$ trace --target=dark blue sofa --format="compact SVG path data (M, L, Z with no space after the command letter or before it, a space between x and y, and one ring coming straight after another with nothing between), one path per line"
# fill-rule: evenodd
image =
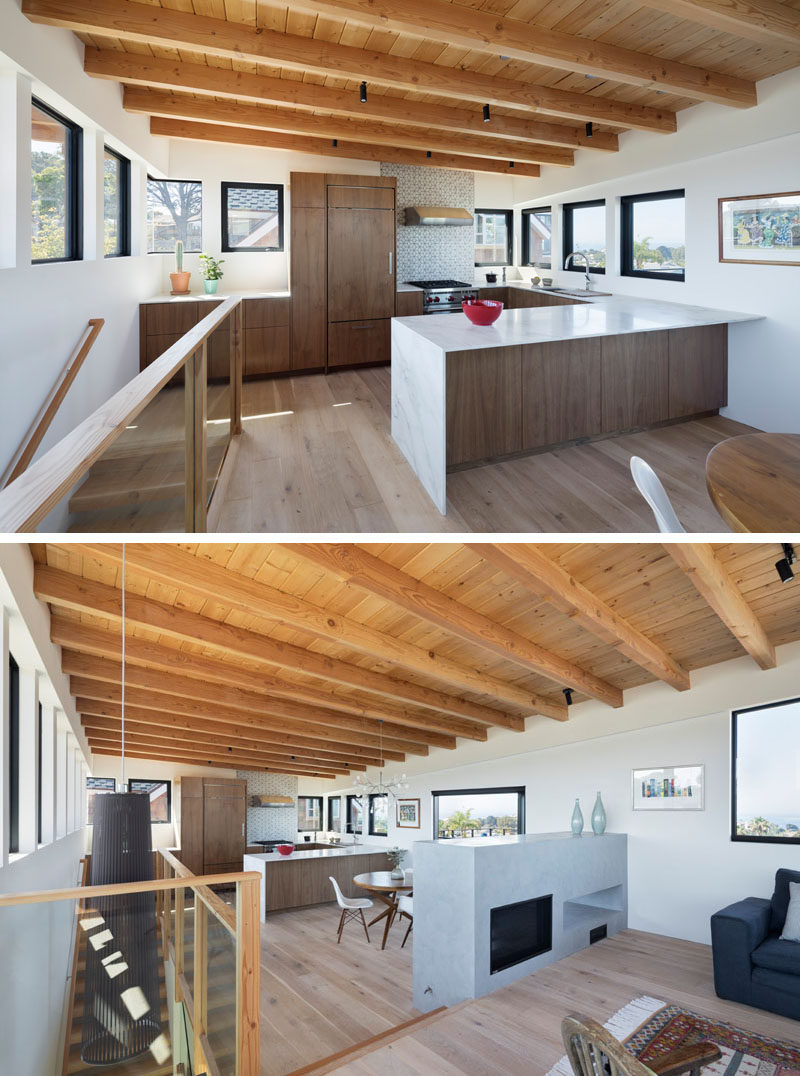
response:
M776 873L774 893L771 900L750 897L724 908L711 917L711 927L715 990L719 997L749 1005L800 1020L800 943L780 939L789 903L789 882L800 882L800 872L780 868Z

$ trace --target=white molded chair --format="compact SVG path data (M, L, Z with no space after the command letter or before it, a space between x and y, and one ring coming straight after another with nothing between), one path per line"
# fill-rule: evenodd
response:
M640 492L651 508L655 517L659 532L664 533L677 533L685 530L681 524L673 508L668 495L656 473L643 459L637 456L632 456L630 460L630 468L635 483Z
M373 906L373 901L368 898L348 898L343 895L335 877L329 876L335 893L337 904L342 910L338 928L337 944L340 943L345 922L350 919L356 919L360 917L368 943L370 941L366 923L363 912Z
M409 925L401 945L401 949L405 944L413 926L413 897L405 894L398 897L397 906L397 913L401 919L405 916L409 921Z

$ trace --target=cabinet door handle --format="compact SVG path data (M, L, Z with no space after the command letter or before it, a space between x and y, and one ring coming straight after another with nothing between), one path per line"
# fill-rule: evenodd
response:
M364 325L355 325L351 326L351 330L371 330L376 328L377 326L369 324Z
M389 256L389 275L391 276L393 273L393 252L389 250L388 258Z
M246 836L245 835L245 824L243 821L242 826L242 837Z

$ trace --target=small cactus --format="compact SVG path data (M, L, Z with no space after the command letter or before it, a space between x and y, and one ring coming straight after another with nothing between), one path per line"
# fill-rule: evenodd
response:
M178 240L175 245L176 269L177 272L183 272L183 253L184 245L182 240Z

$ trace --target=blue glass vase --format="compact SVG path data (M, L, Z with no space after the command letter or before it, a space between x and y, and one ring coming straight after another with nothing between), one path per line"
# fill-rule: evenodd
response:
M571 820L571 828L573 836L581 836L584 826L584 818L580 806L579 799L576 798Z
M592 813L591 820L592 828L594 835L602 835L605 831L607 822L605 809L601 798L601 794L598 790L597 796Z

